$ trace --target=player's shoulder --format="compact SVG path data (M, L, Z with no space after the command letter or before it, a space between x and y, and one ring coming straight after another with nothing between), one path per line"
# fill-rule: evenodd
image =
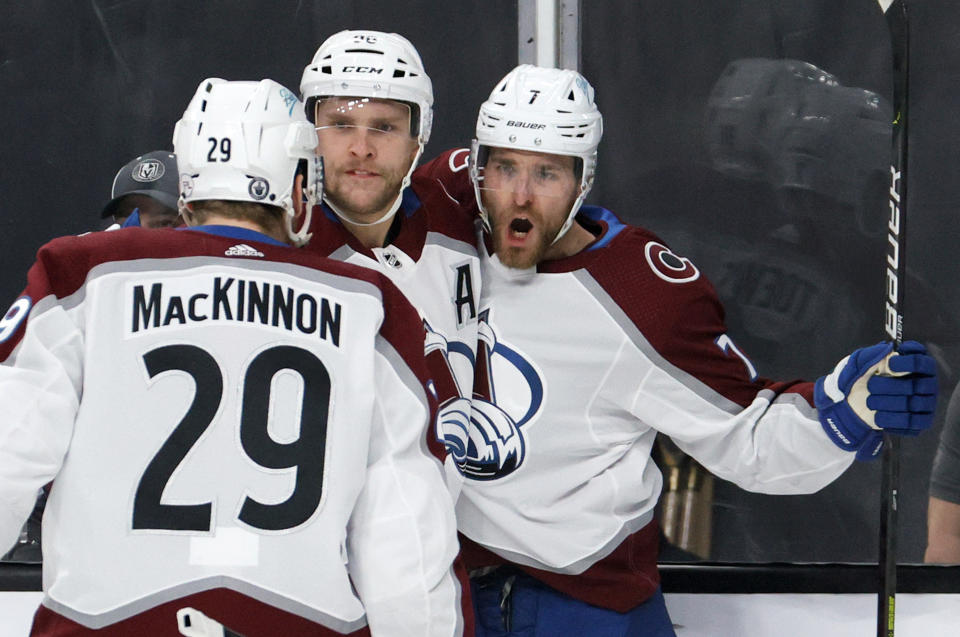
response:
M153 232L136 226L131 228L89 232L78 235L70 235L57 237L50 240L41 247L39 252L54 255L73 255L85 253L106 255L123 252L122 247L130 243L137 243L138 239L147 237L147 233Z
M476 237L474 221L479 217L472 184L469 177L468 165L469 149L453 149L445 152L434 159L420 166L415 172L411 182L414 190L421 203L422 211L427 217L428 232L434 232L475 246Z
M93 270L99 266L112 264L111 271L124 270L124 262L136 260L186 258L181 267L186 268L205 263L210 259L224 259L242 268L246 261L257 262L257 272L265 273L273 269L304 278L317 279L317 272L327 273L325 280L346 289L371 292L376 296L383 296L377 291L391 284L389 280L370 269L331 259L321 254L300 248L189 230L128 228L114 231L56 238L40 248L37 261L43 264L51 281L62 282L61 287L70 292L80 287Z
M414 177L435 179L439 180L446 186L451 186L458 190L463 190L465 186L471 186L469 175L469 166L470 150L466 148L455 148L443 152L433 159L421 164L414 172Z
M665 240L649 229L625 223L607 209L589 206L581 213L587 223L594 225L594 231L599 232L597 240L585 250L585 256L596 256L588 261L594 270L610 273L626 269L642 280L670 285L686 284L706 280L701 271L690 259L673 250Z
M302 249L293 249L292 260L298 265L304 266L310 269L321 271L333 276L354 281L356 285L361 287L365 285L378 290L378 294L382 297L382 291L387 290L390 294L390 289L393 285L389 278L377 270L344 261L334 259L310 252Z
M332 254L346 245L353 245L356 241L326 204L317 204L312 211L310 226L311 239L303 248L307 251L325 256Z
M650 242L655 242L665 245L664 241L652 231L647 228L625 222L617 215L608 209L603 207L591 205L583 205L576 218L598 236L598 241L587 249L596 250L603 248L609 248L608 256L624 252L634 251Z
M146 229L134 227L120 230L91 232L80 235L56 237L40 247L35 261L46 270L48 279L57 297L69 294L80 288L93 269L104 264L154 256L171 257L171 248L177 245L172 234L165 241L162 237L175 231L168 229Z
M383 315L379 332L381 336L391 343L392 348L406 359L422 357L424 333L423 323L419 313L406 296L386 274L373 269L345 262L323 259L329 262L329 271L351 277L355 280L365 282L375 289L382 307Z
M174 257L197 251L199 245L203 243L208 235L190 231L184 228L170 228L150 229L139 227L130 227L112 230L91 232L74 236L64 236L53 239L40 248L40 253L64 258L85 259L95 264L132 258Z
M630 315L647 315L644 309L655 305L659 316L676 318L693 307L714 308L719 312L719 302L714 288L700 268L680 251L674 250L665 240L649 229L624 223L607 209L592 208L585 211L587 220L601 227L602 232L597 241L580 255L583 267L600 288Z
M315 271L321 271L333 277L344 279L344 286L361 291L371 292L378 296L385 307L398 303L398 298L405 302L406 298L389 277L381 271L368 267L323 256L304 249L288 248L289 261Z

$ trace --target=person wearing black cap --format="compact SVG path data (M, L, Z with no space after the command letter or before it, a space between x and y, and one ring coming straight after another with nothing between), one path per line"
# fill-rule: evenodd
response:
M112 198L102 210L101 218L112 217L115 223L111 228L137 225L147 228L174 227L182 224L177 208L178 188L178 175L175 155L167 151L152 151L130 161L119 170L113 182L111 194Z

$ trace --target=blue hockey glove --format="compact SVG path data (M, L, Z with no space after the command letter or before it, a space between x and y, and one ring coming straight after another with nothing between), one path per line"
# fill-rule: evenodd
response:
M882 448L882 432L903 435L915 435L931 426L938 392L935 360L927 354L925 347L916 341L905 341L894 354L892 342L859 349L839 362L834 371L815 382L814 400L821 424L834 443L844 449L857 452L857 460L874 458Z

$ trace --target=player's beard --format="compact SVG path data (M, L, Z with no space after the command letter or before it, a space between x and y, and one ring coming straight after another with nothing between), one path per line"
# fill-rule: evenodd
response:
M324 190L324 196L340 211L352 220L362 223L369 223L381 216L391 207L399 196L402 182L410 165L406 165L402 172L377 165L376 170L379 176L371 179L371 184L364 188L351 188L351 178L344 173L357 167L350 166L332 171L328 167Z
M493 247L500 262L507 267L517 269L528 269L533 267L544 260L547 252L552 245L565 219L561 218L553 223L547 223L542 216L532 214L528 211L511 210L507 215L491 215ZM521 247L505 245L506 238L510 230L510 225L517 216L526 218L531 220L535 233L529 243Z

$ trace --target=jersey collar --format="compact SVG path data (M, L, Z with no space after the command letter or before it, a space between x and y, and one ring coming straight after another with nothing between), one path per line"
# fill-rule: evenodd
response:
M225 225L201 225L203 226L183 227L177 228L177 230L195 231L213 235L248 241L256 241L272 245L290 247L289 245L257 231L241 227Z
M577 220L595 235L595 240L581 251L576 254L559 259L544 261L538 264L537 271L541 273L553 273L568 272L584 267L593 260L598 253L612 242L627 226L609 210L596 206L582 206L577 215Z
M407 187L404 191L400 207L394 221L394 225L387 233L387 243L384 247L394 245L415 261L419 260L426 238L427 231L426 222L422 215L415 214L422 206L421 201L414 191L412 187ZM341 229L343 242L356 252L375 258L373 251L362 245L356 238L344 225L341 219L323 202L319 206L325 218ZM395 228L399 220L399 231Z

